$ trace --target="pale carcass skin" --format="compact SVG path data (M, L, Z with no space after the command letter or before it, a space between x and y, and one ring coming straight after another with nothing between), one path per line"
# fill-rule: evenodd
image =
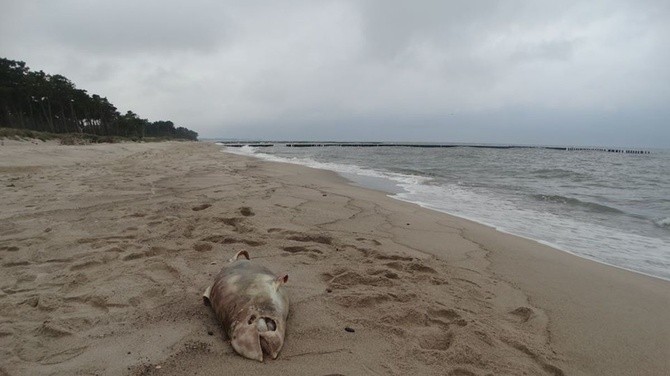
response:
M203 296L205 303L209 303L225 329L232 346L237 353L247 358L263 361L264 353L270 355L272 359L276 358L284 343L286 324L289 311L289 301L288 296L283 285L289 280L287 275L277 276L266 268L251 262L247 251L239 251L219 273L215 278L214 284L207 288Z

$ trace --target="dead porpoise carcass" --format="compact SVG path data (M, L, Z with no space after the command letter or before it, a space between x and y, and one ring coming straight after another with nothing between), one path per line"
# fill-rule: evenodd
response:
M247 358L263 361L263 354L269 354L274 360L283 346L289 307L288 296L283 286L288 280L288 275L277 276L266 268L251 262L247 251L239 251L217 275L213 284L204 291L203 298L205 303L211 305L218 319L223 325L234 349L239 354Z

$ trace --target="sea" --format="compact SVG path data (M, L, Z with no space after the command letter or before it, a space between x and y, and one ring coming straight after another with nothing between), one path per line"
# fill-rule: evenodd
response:
M593 148L567 149L535 147L508 148L460 146L438 147L434 144L380 144L361 146L324 144L327 146L295 147L288 141L255 146L223 146L227 151L272 161L285 162L334 171L358 185L383 191L390 197L485 224L504 232L528 238L578 256L670 281L670 150L651 150L646 154L608 152Z

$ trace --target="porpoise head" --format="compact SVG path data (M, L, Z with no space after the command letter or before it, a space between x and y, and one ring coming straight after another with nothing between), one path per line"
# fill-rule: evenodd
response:
M269 355L272 359L276 359L283 345L285 332L286 318L282 313L287 311L281 304L284 304L281 299L270 299L272 300L258 302L241 311L236 317L230 334L231 344L235 351L248 358L263 361L263 354ZM288 281L288 276L284 275L276 278L273 288L277 289L283 284Z

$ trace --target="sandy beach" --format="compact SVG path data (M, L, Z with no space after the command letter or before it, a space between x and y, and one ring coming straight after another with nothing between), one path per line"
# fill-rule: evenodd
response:
M670 375L670 282L599 264L469 221L388 198L385 193L353 186L333 172L259 160L223 152L220 146L202 142L135 143L65 146L53 143L4 141L0 152L0 375L220 375L224 374L363 375ZM288 273L291 306L285 345L278 359L261 363L244 359L233 351L209 307L203 305L201 294L229 257L239 250L247 250L253 259L278 273Z

